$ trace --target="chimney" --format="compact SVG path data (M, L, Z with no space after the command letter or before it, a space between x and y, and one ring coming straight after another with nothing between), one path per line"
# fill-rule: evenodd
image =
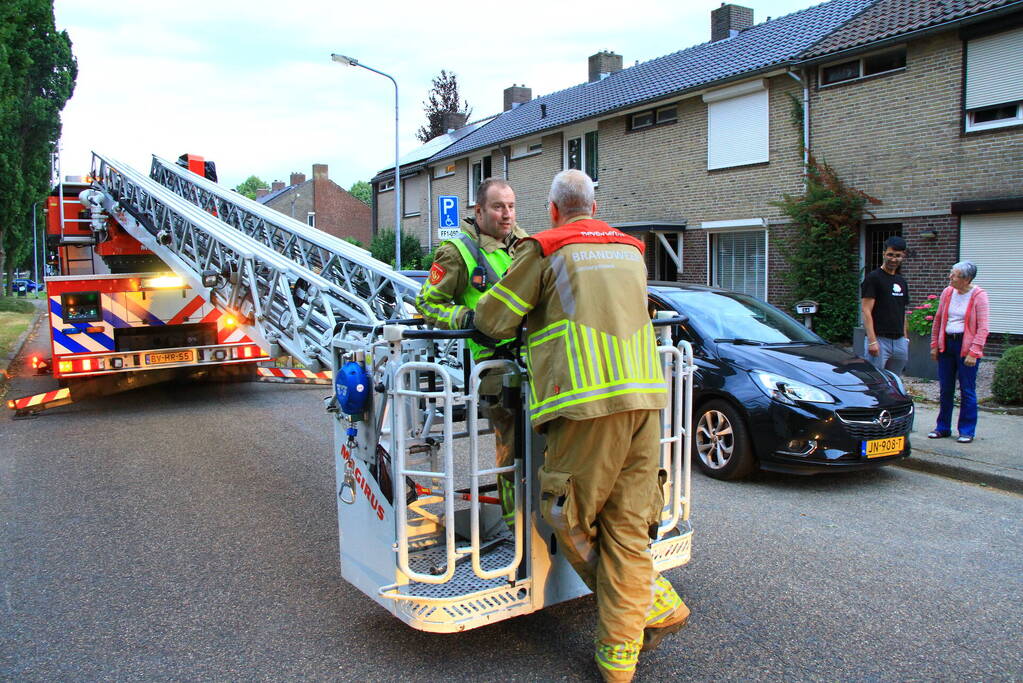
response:
M295 185L305 182L306 178L304 173L293 172L290 176L290 185L294 186Z
M312 168L313 180L328 180L328 166L325 164L313 164Z
M467 117L465 113L449 112L441 112L441 122L444 132L447 133L457 130L465 126Z
M711 12L711 43L735 36L742 30L753 26L753 20L754 16L753 9L732 4L722 3L720 7Z
M271 192L268 188L258 188L256 191L256 198L257 200L265 196Z
M271 186L271 191L278 191L284 189L285 185L283 181L274 180Z
M504 111L508 111L532 100L531 89L526 87L513 84L514 85L504 90Z
M604 50L589 57L588 61L589 71L589 82L599 81L613 73L620 71L623 67L623 60L622 56L609 51Z

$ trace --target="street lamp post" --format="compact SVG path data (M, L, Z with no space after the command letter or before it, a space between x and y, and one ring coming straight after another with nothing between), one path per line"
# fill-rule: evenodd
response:
M334 53L331 57L333 61L350 66L358 66L388 78L394 86L395 94L395 128L394 153L395 163L394 172L395 226L395 270L401 270L401 193L399 155L399 117L398 86L395 79L386 73L360 63L357 59Z
M33 204L33 281L38 284L40 280L38 274L38 256L37 233L37 225L36 212L39 201L38 201Z

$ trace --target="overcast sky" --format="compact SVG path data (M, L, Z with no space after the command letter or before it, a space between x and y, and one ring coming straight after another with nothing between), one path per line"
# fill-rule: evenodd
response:
M312 163L328 163L331 178L346 188L394 163L394 91L390 80L371 72L330 62L331 52L349 55L396 78L399 88L401 155L420 145L413 134L425 121L422 104L441 69L455 72L475 120L502 110L504 88L518 83L532 88L534 97L570 87L587 80L587 57L603 49L619 53L628 67L709 40L710 14L720 1L672 0L567 2L526 0L510 3L449 3L466 8L444 14L441 2L312 0L266 3L256 0L177 0L165 3L142 0L55 0L56 24L69 32L80 69L75 94L63 112L62 173L86 174L93 150L148 173L152 153L171 160L188 151L216 161L221 183L233 187L253 173L268 182L277 179L287 182L290 172L310 173ZM756 23L817 4L806 0L751 0Z

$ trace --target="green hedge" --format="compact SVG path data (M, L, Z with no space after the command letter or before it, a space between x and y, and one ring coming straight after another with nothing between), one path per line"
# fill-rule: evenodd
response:
M0 296L0 312L31 313L34 309L34 305L24 297L9 296L11 297Z
M992 394L999 403L1006 404L1023 404L1023 346L1017 346L1007 349L995 367L992 386Z

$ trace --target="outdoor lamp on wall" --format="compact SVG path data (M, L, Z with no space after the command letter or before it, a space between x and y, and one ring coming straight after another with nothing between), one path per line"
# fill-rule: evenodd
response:
M925 239L932 240L937 238L938 234L936 230L931 229L921 233L920 236Z

